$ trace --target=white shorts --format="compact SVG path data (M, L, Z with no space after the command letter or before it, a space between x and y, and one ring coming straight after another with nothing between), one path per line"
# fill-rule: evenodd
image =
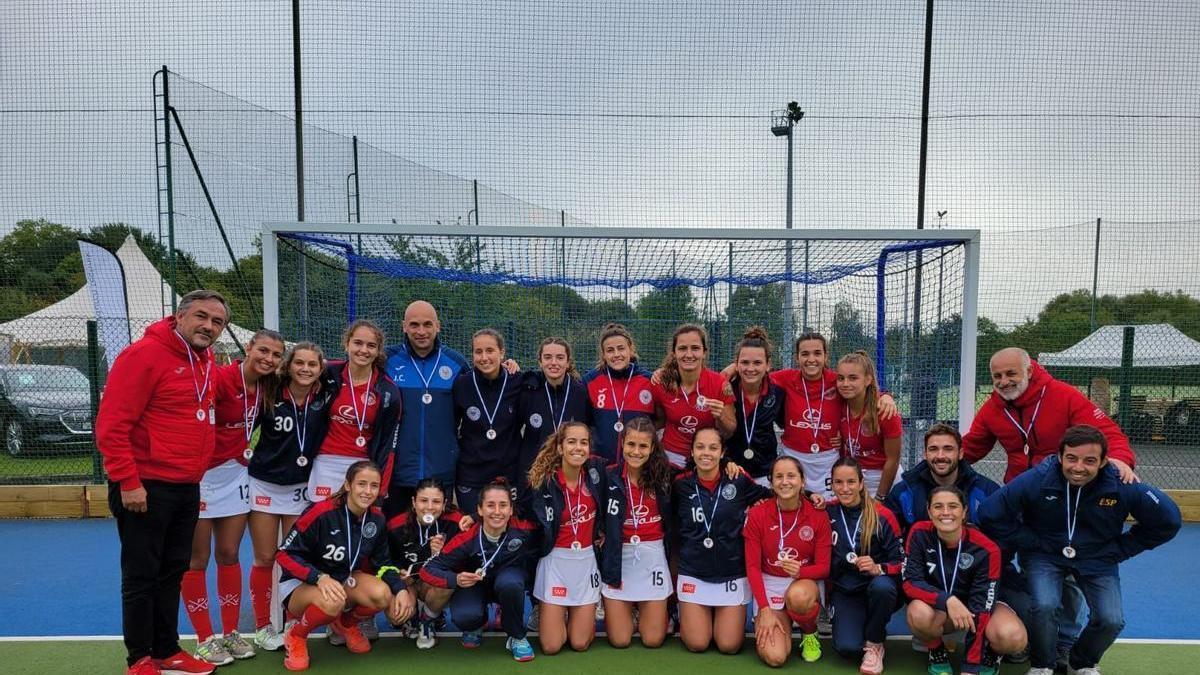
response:
M869 495L873 495L878 494L882 477L882 470L872 469L863 469L864 482ZM897 482L904 470L902 466L898 466L895 474L893 477L893 485ZM891 486L888 487L890 492Z
M742 577L725 582L711 583L690 576L680 575L675 586L679 602L688 602L709 607L736 606L747 604L751 598L751 593L747 578Z
M680 454L664 448L664 451L668 460L669 464L673 469L680 470L684 469L686 466L688 455Z
M319 455L312 461L312 469L308 483L308 499L314 504L328 499L344 485L346 473L350 466L362 459L338 455Z
M250 495L250 507L252 511L280 515L300 515L310 503L307 496L308 492L307 483L298 483L290 485L278 485L250 477L249 481Z
M618 588L605 584L601 591L602 597L629 602L655 601L667 599L672 593L671 577L662 541L648 541L636 545L626 542L622 548L622 585Z
M817 453L797 451L781 443L779 449L782 454L795 458L800 462L805 478L805 488L811 492L822 495L826 500L832 499L831 480L831 472L833 466L839 458L839 453L835 450L823 450Z
M593 548L589 546L578 550L556 547L538 562L534 587L534 597L547 604L565 606L583 606L597 603L600 598L600 575L597 567Z
M780 611L784 611L785 600L787 589L794 580L793 578L776 576L775 575L763 574L762 576L764 587L767 597L768 603L771 609Z
M199 518L204 519L213 519L246 514L250 511L249 502L248 468L234 459L230 459L224 463L207 471L202 478L200 484L200 503Z
M291 594L303 583L301 580L290 578L289 579L280 581L278 585L278 591L276 595L280 600L283 610L286 615Z

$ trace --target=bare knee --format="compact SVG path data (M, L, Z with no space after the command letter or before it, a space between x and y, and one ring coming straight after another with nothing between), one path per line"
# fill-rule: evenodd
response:
M571 647L574 651L580 652L585 651L589 648L592 641L591 636L584 638L572 638L568 641Z
M730 639L724 640L720 638L716 638L716 646L721 653L729 655L736 654L740 651L743 643L743 639Z
M331 600L321 597L313 602L324 613L331 616L336 616L340 614L344 608L343 604L335 600Z
M773 668L777 668L781 667L786 663L787 657L787 652L772 650L759 651L760 657L763 663Z
M805 582L791 584L787 590L785 600L788 607L793 611L800 614L805 614L811 611L819 599L819 592L814 582Z
M708 648L710 640L694 636L682 635L681 639L685 646L689 651L697 653L706 651Z

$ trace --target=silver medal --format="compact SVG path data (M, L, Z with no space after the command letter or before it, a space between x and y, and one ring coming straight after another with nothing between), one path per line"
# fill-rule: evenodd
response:
M497 437L497 433L495 429L489 428L486 432L485 436L489 440L495 440Z
M573 541L571 544L571 549L576 551L581 550L582 547L581 543L577 541Z
M357 447L361 448L365 447L366 443L366 438L360 434L355 440L355 443Z
M202 409L198 409L196 412L196 420L203 422L206 418L206 412Z
M698 394L696 400L695 406L697 410L702 410L706 407L706 403L707 399L702 395Z
M422 515L422 521L426 524L432 524L435 520L434 514L429 513L425 513L427 514Z
M847 562L851 564L855 564L858 558L857 553L851 551L846 554L845 558Z
M431 403L433 399L431 393L426 392L421 396L422 403L427 405Z
M620 421L616 421L613 426L614 430L618 433L622 432L624 428L624 424Z
M810 446L810 452L813 453L818 453L820 452L820 448L819 444L814 442Z
M747 459L753 459L755 455L753 449L748 448L743 452L743 456Z
M353 576L349 576L345 582L345 585L349 588L354 588L357 584L356 580Z
M702 542L703 546L707 549L712 549L714 545L714 541L711 537L707 537Z
M630 543L636 545L640 544L641 540L640 536L639 536L635 534L630 537Z
M1076 550L1072 546L1068 545L1062 549L1062 553L1066 558L1071 559L1076 558Z
M304 467L308 465L308 458L302 455L296 459L296 464L301 467Z
M481 578L481 579L486 577L486 569L481 567L475 571L475 574Z
M253 455L253 450L250 448L246 448L243 452L243 456L246 460L250 460Z

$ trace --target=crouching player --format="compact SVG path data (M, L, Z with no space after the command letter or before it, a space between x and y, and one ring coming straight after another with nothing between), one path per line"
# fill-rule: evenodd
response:
M536 526L513 517L513 505L509 483L497 478L479 490L476 509L478 522L449 541L438 554L429 559L420 572L422 582L431 586L425 598L429 613L422 620L438 615L448 604L452 622L463 631L463 647L479 648L489 603L496 602L500 605L502 628L508 637L506 645L518 662L534 659L534 651L527 638L523 620L525 595L529 582L527 571L537 551L535 538Z
M436 617L423 606L431 587L420 580L419 572L429 559L441 552L447 542L461 532L460 523L470 524L458 511L448 505L444 488L435 479L424 479L417 484L408 510L396 515L388 521L388 536L392 557L402 569L402 573L411 593L419 603L412 622L405 625L406 635L415 636L417 649L430 649L436 645ZM409 630L416 621L415 630Z
M903 577L903 589L910 599L906 617L914 636L928 645L929 675L948 675L953 672L943 638L957 632L964 632L965 653L961 673L998 674L998 655L1019 652L1027 643L1026 629L1017 616L1006 604L994 602L1002 567L1000 549L976 528L966 525L965 497L957 487L939 486L929 491L928 512L931 520L914 524L909 533Z
M1179 508L1162 491L1142 483L1123 483L1117 469L1109 463L1107 437L1096 427L1081 425L1066 429L1057 454L1014 479L985 502L979 515L982 526L1004 544L1017 550L1026 573L1032 598L1030 625L1032 631L1030 675L1052 675L1055 664L1055 613L1059 606L1065 577L1073 574L1086 599L1090 618L1068 654L1070 672L1080 675L1099 675L1098 662L1124 626L1118 563L1173 539L1182 525ZM1124 525L1130 515L1137 521L1126 531Z
M398 568L392 565L382 511L373 506L379 494L382 475L376 464L363 460L349 466L343 487L329 499L314 505L304 512L290 531L276 558L283 571L279 591L288 612L299 619L284 635L285 667L293 671L307 670L309 663L306 641L312 629L328 624L332 631L342 637L351 653L370 652L371 644L356 625L384 610L392 623L403 623L413 614L414 604Z

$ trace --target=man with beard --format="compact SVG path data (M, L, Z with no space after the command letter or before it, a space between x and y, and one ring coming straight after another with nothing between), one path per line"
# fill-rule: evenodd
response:
M964 458L973 464L987 456L998 442L1007 454L1008 462L1004 480L1005 484L1056 453L1066 428L1082 423L1097 427L1105 436L1109 447L1108 460L1117 470L1123 483L1138 481L1133 470L1135 459L1127 438L1116 424L1075 387L1055 379L1022 349L1011 347L999 350L991 357L990 368L994 391L977 413L969 431L963 437Z
M896 515L902 530L906 534L914 523L929 520L927 505L929 492L936 486L954 486L960 489L967 499L968 520L975 523L977 509L987 497L1001 488L998 484L974 470L969 463L963 461L962 439L958 431L951 426L943 423L938 423L931 426L924 435L924 460L902 474L902 481L894 485L883 503Z

